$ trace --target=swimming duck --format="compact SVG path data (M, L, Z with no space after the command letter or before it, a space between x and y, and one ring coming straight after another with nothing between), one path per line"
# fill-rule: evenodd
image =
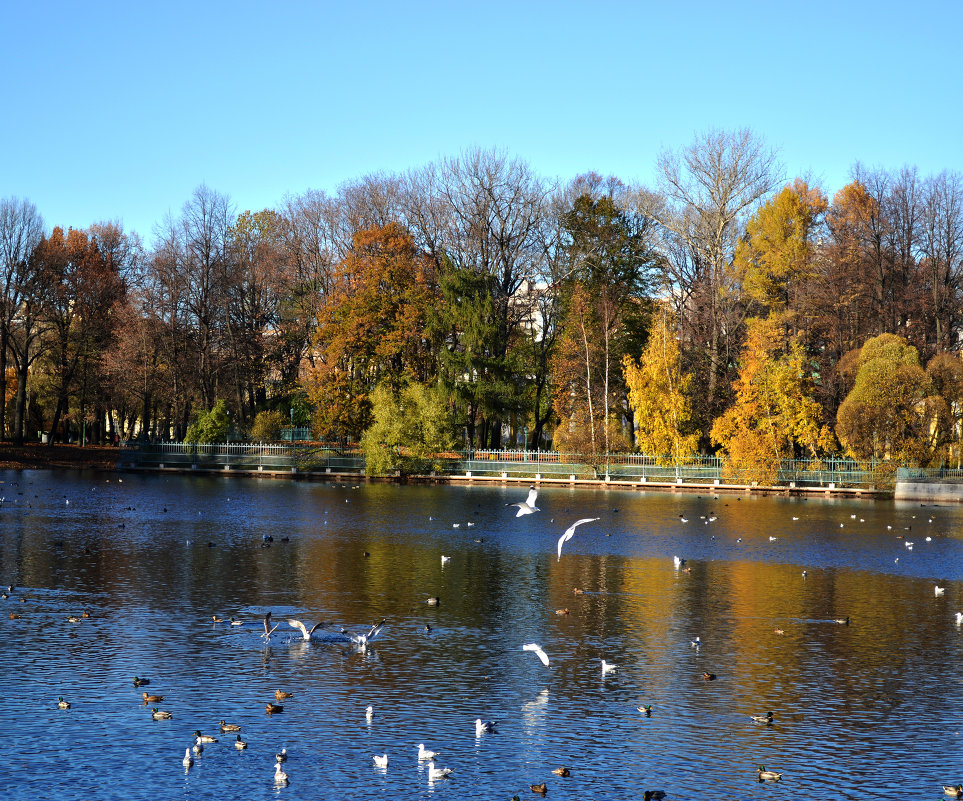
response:
M57 705L59 709L69 709L71 705L68 701L64 700L63 697L58 697L58 701Z
M233 732L237 732L241 730L241 726L234 724L228 724L223 720L219 722L221 733Z
M148 694L146 691L142 693L143 702L144 704L155 703L159 703L164 701L164 696L160 695L154 695Z
M835 619L834 618L833 623L840 625L850 625L851 621L851 618L847 616L848 617Z
M773 722L773 713L770 711L763 715L751 715L750 717L752 721L762 724L767 725L771 725Z
M643 801L659 801L667 796L666 795L665 791L657 790L645 790L643 797Z
M561 609L557 609L555 612L556 615L561 616L569 615L570 613L569 609L567 608L563 608Z
M221 623L225 622L223 618L215 614L213 615L212 616L212 622L216 624L217 623Z
M280 701L289 698L293 697L293 693L287 692L277 689L275 692L275 696L276 700Z
M426 603L432 606L436 606L440 605L440 597L432 596L427 599Z
M564 777L568 777L571 775L571 771L567 767L563 767L552 770L552 773L559 776Z
M168 711L160 711L155 706L152 710L152 718L155 720L167 720L173 718L172 712Z
M283 712L283 706L278 704L267 703L265 706L266 713L271 714Z
M135 676L133 679L133 685L136 687L142 686L146 686L150 684L150 680L146 678L142 678Z
M77 616L72 615L67 617L67 622L73 623L77 623L81 622L81 618Z
M705 671L702 676L705 681L711 681L717 678L716 674Z
M643 705L636 708L647 717L651 717L652 709L651 705Z
M782 774L777 772L766 770L764 766L760 765L757 772L758 781L777 781L781 779Z
M286 748L282 748L281 751L277 752L275 757L277 763L281 763L286 761L288 757L287 756Z
M545 782L542 782L540 785L532 784L530 786L531 791L543 795L547 794L547 786Z
M193 734L196 740L202 743L212 743L219 742L217 738L210 735L202 735L199 730L195 730Z
M238 734L235 741L234 745L237 750L242 750L247 748L248 746L247 742L243 741L243 740L240 734Z
M956 798L963 798L963 785L942 785L943 790L946 795Z

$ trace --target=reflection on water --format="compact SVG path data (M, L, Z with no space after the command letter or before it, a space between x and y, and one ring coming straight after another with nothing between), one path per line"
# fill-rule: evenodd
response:
M855 798L883 790L920 798L963 780L961 634L953 615L963 608L963 509L875 502L540 489L537 513L518 518L506 507L526 494L520 487L349 486L202 477L0 472L0 584L15 586L0 604L0 716L4 722L6 763L17 773L7 798L294 798L507 798L545 780L551 798L625 798L662 788L670 798ZM155 722L131 679L146 675L174 719ZM218 736L186 771L181 762L195 729ZM381 636L360 649L338 631L362 632L384 617L388 622ZM417 744L439 752L435 768L452 768L451 778L431 780ZM274 754L287 747L288 788L274 783ZM286 618L327 623L307 643ZM235 734L219 734L220 720L241 724L247 750L234 749ZM601 518L580 526L557 559L556 540L581 517ZM280 714L264 713L278 689L292 693ZM537 641L552 659L549 668L520 646ZM756 782L759 764L784 775L776 785ZM475 718L498 721L496 731L476 736ZM279 628L266 640L261 618L269 609ZM772 710L772 727L749 718ZM387 768L375 766L373 755L389 754ZM603 678L601 659L620 667ZM213 623L215 615L244 624Z

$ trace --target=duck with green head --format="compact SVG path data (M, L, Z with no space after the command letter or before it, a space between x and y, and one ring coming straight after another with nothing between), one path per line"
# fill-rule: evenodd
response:
M157 709L159 708L155 707L152 710L152 718L155 720L167 720L172 719L173 716L171 711L162 711Z

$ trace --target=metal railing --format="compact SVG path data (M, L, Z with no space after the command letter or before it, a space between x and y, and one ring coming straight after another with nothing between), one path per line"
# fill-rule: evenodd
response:
M637 483L730 485L749 486L757 483L750 472L727 469L723 458L713 456L695 456L675 461L669 458L633 453L610 454L593 460L591 465L582 455L543 451L513 450L471 450L446 454L439 459L437 474L467 477L499 477L536 480L540 478L576 481L596 480ZM117 463L123 467L217 470L364 474L365 464L363 453L340 444L296 443L292 444L238 443L212 445L131 442L122 444ZM877 463L834 458L819 460L782 460L776 472L775 486L789 487L870 489L875 487ZM963 471L951 471L961 479Z

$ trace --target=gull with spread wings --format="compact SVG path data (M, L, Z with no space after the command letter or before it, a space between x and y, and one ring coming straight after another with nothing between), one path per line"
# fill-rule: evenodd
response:
M560 560L563 544L569 540L574 536L575 530L581 524L595 521L601 518L584 518L586 519L581 519L572 524L563 534L558 541L557 549L558 551L558 560Z
M530 514L541 510L535 504L538 492L534 486L531 486L526 501L510 504L505 506L518 507L518 511L515 517L519 517Z
M310 641L311 637L316 630L327 625L325 622L317 622L311 629L307 629L304 623L296 619L287 619L287 623L292 627L300 630L304 641Z

